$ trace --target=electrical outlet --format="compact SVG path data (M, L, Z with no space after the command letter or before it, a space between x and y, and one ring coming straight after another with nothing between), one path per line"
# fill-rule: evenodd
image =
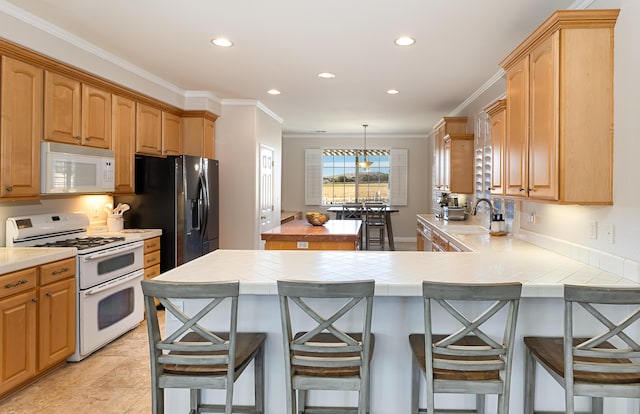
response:
M98 218L99 216L99 211L97 207L93 207L92 210L92 218Z
M613 244L614 244L615 240L615 228L614 224L607 224L606 229L606 238L608 243Z
M529 212L528 221L529 223L534 224L536 223L536 216L535 212L531 212L530 214Z
M592 221L590 222L589 237L592 239L597 239L598 225L597 221Z

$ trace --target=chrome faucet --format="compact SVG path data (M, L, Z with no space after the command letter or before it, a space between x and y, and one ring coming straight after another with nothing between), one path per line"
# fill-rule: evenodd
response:
M471 214L475 216L477 213L477 209L478 205L482 202L486 202L489 206L490 210L489 211L489 229L491 229L491 223L492 219L491 217L495 209L490 199L486 198L478 198L475 203L472 209Z

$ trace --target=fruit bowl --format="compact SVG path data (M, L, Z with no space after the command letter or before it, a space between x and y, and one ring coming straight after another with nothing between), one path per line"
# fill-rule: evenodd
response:
M329 222L329 218L326 214L318 212L307 212L306 214L306 218L309 223L315 226L320 226L324 225L328 220Z

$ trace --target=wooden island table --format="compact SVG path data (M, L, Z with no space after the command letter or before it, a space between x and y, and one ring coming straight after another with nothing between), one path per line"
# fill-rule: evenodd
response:
M261 239L265 241L265 250L357 250L362 223L360 220L330 220L322 226L314 226L303 220L293 220L272 229L261 234Z

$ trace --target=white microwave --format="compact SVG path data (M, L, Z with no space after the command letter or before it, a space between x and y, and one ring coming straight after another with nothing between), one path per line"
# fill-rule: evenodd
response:
M87 193L105 193L114 191L115 163L113 151L103 149L57 143L43 142L41 146L41 194Z

